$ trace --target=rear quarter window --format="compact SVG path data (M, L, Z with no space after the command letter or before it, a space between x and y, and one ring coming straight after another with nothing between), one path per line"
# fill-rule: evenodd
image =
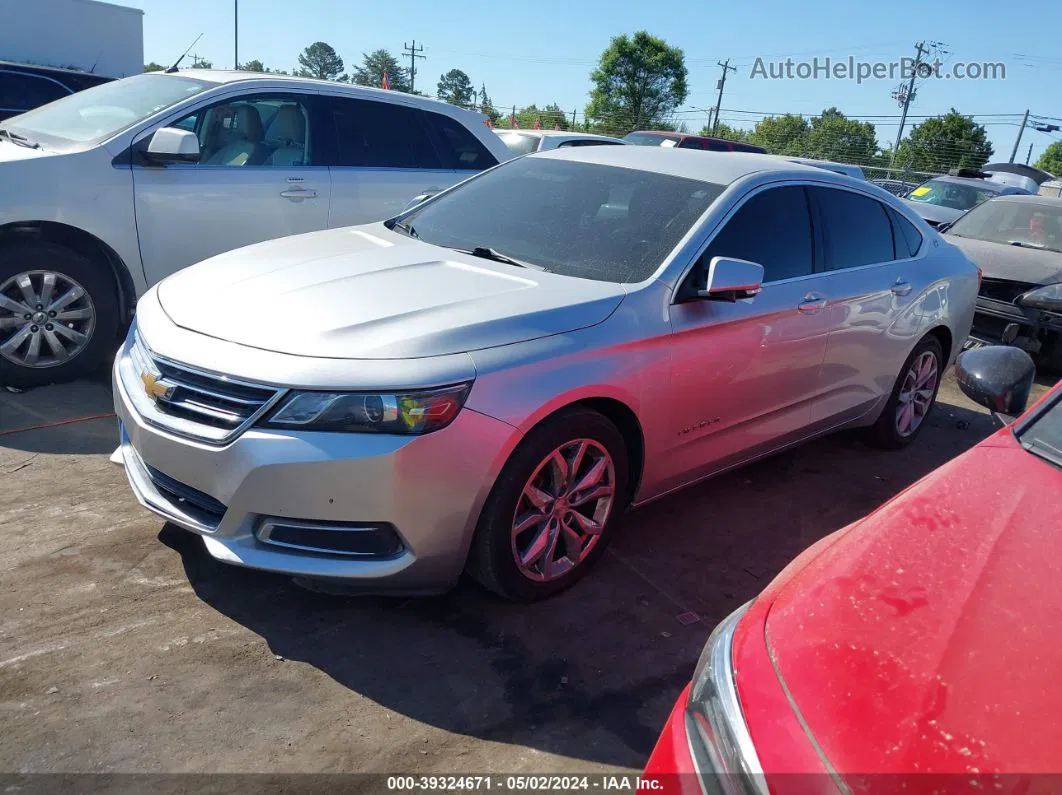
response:
M436 135L436 144L444 169L465 170L483 170L498 164L498 160L494 156L465 126L450 117L431 112L425 112L425 116Z

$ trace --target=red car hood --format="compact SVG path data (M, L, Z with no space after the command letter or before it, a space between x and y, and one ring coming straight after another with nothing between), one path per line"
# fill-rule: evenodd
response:
M767 617L766 634L775 669L823 756L838 773L1031 773L1062 769L1062 472L1022 449L1006 430L939 469L850 530L780 590Z

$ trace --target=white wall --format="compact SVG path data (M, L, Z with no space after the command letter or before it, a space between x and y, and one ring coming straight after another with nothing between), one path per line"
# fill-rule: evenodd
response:
M143 10L91 0L0 0L0 60L76 68L114 77L120 77L143 72Z

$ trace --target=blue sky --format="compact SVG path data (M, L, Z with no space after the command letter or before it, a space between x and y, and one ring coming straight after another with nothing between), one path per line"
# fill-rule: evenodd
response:
M685 50L691 92L681 115L695 132L707 118L702 109L714 104L719 61L729 58L740 70L728 78L722 120L748 127L763 113L816 113L833 104L850 116L898 116L900 110L889 95L899 80L839 81L834 79L769 81L750 77L757 56L769 60L825 58L891 61L913 54L916 40L944 42L951 62L1004 62L1008 79L992 81L931 80L922 84L910 114L915 117L944 113L953 106L985 123L999 159L1008 158L1020 125L1018 115L1027 108L1044 117L1062 117L1062 94L1055 89L1062 74L1062 50L1058 46L1062 5L1044 0L901 0L877 6L858 0L824 0L820 2L677 0L667 3L642 0L578 0L562 4L485 0L362 2L346 0L240 0L240 60L258 58L268 66L291 70L304 46L320 39L333 45L350 68L365 52L384 47L397 54L415 38L427 59L418 62L418 88L432 94L440 74L454 67L467 71L477 89L483 82L496 106L556 103L581 112L587 101L590 72L612 36L644 29ZM205 34L193 51L221 68L231 68L233 59L233 0L124 0L144 10L145 61L172 62L200 32ZM1059 135L1025 130L1019 161L1033 142L1033 159ZM890 143L896 135L896 119L875 119L880 144Z

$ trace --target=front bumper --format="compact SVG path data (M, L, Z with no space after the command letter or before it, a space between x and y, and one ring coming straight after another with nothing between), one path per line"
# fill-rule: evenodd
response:
M172 435L144 421L135 408L118 370L122 357L128 355L128 343L119 354L113 373L115 410L120 424L121 444L114 458L124 465L132 489L139 502L171 523L203 537L207 551L218 561L300 577L341 581L375 592L432 593L449 589L461 574L480 510L506 456L515 430L510 425L465 408L448 428L422 436L407 436L306 432L294 433L250 428L222 447ZM286 548L261 541L256 534L268 516L310 523L335 524L381 523L394 527L401 541L401 551L386 557L318 553Z

